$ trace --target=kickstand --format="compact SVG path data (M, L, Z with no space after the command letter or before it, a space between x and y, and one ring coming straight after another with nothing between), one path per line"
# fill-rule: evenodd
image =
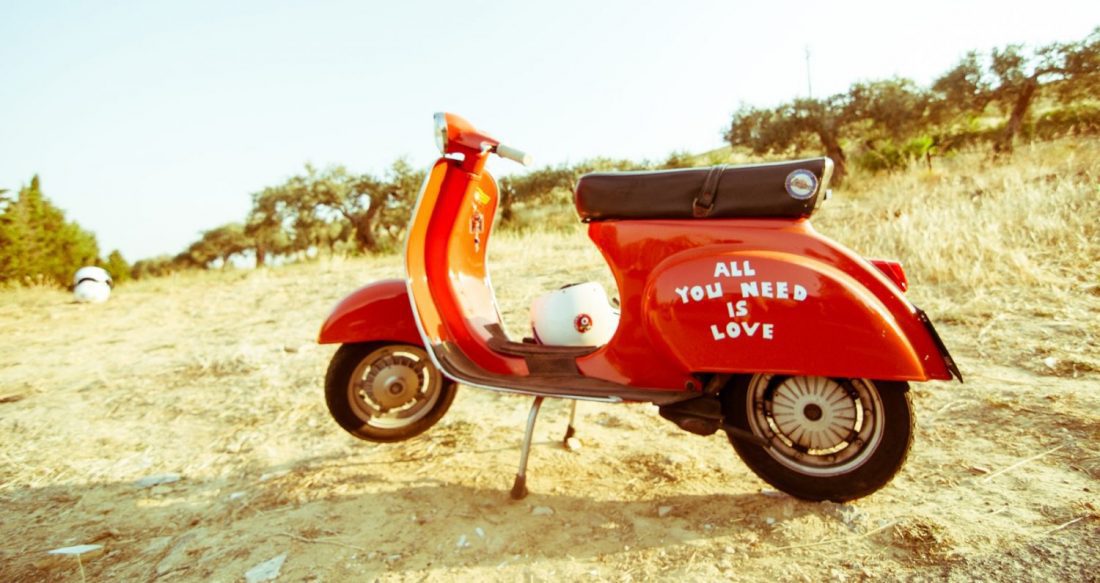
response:
M526 485L526 468L536 420L544 397L536 396L530 410L523 442L521 450L521 456L518 470L511 493L511 499L518 500L525 498L528 493Z
M576 435L575 424L574 426L578 401L574 399L572 402L568 426L562 442L565 447L569 448L568 440Z

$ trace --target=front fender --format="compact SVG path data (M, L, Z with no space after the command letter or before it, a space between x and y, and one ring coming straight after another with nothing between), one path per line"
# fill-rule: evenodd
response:
M371 342L383 340L401 342L417 346L423 344L415 323L407 293L405 281L400 279L386 279L369 284L353 292L338 303L321 327L318 338L319 344Z

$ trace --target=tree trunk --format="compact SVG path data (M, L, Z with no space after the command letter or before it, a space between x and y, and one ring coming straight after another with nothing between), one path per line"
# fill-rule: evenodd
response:
M501 223L508 223L512 221L514 217L512 206L512 204L514 197L509 188L501 188L499 191L499 210Z
M361 251L375 252L378 248L378 241L373 229L374 217L378 211L376 204L372 204L366 212L359 215L352 220L352 224L355 230L355 236L357 244Z
M265 266L266 254L266 250L265 246L261 244L256 244L255 249L256 267L261 268Z
M1028 112L1038 87L1038 80L1034 77L1028 78L1017 96L1003 135L1000 142L994 146L997 152L1012 153L1014 139L1019 131Z
M835 134L821 131L818 135L825 149L827 156L833 160L834 164L834 171L832 180L832 184L841 185L847 174L847 168L846 157L839 143L839 139Z

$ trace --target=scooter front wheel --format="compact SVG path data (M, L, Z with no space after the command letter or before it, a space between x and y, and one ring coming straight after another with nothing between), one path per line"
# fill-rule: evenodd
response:
M778 489L799 498L842 502L869 495L887 484L903 465L912 440L912 414L906 383L854 379L759 374L736 378L721 396L727 422L768 442L767 447L730 435L731 444L748 467L761 478Z
M434 425L448 410L456 394L456 384L442 375L421 347L404 344L364 343L342 345L331 360L325 383L326 400L330 413L341 427L358 438L376 442L392 442L405 440L420 434Z

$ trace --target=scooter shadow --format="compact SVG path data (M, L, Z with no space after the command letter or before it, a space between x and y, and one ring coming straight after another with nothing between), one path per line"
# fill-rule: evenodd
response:
M716 544L718 548L743 553L760 538L754 535L783 529L785 522L814 514L824 521L840 521L836 504L807 502L777 493L652 494L639 491L638 497L609 497L598 491L585 489L581 479L556 488L546 480L536 480L527 499L511 501L507 488L493 488L426 480L383 488L380 492L328 500L358 519L355 528L338 533L340 539L361 548L376 549L375 558L392 559L387 570L418 570L441 567L497 566L540 559L599 559L620 553ZM404 522L403 529L377 528L395 521ZM557 490L544 493L540 488Z
M755 483L744 483L747 492L690 494L669 493L677 484L642 484L625 488L600 480L532 475L530 496L517 502L509 498L507 473L495 480L492 470L457 481L438 480L429 473L394 481L392 473L372 473L373 465L337 463L339 457L324 456L256 470L250 477L196 480L186 476L174 483L140 490L133 482L106 482L11 489L0 502L0 511L17 519L0 527L0 536L21 542L0 552L1 571L16 575L15 580L39 580L67 572L71 564L40 564L44 550L67 544L95 542L107 546L107 554L84 565L91 576L109 579L137 572L152 578L171 573L201 578L226 576L283 552L309 564L310 573L349 569L366 577L391 572L423 573L440 568L521 564L542 559L601 559L651 549L708 546L711 552L743 551L761 539L754 535L783 529L783 522L814 514L828 521L838 520L836 505L805 502L783 495L760 494ZM235 563L212 560L219 557L239 557Z

